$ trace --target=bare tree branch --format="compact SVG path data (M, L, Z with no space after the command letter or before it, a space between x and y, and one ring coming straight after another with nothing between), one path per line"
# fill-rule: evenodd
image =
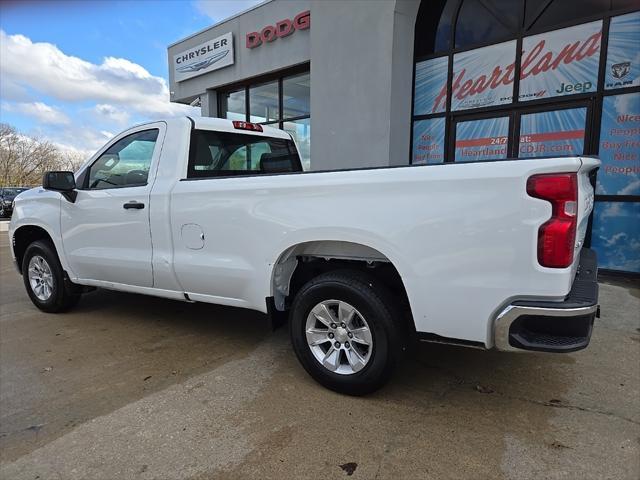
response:
M21 134L11 125L0 123L0 186L34 186L40 184L44 172L51 170L63 170L76 171L84 161L81 154L72 152L62 152L51 143L47 141Z

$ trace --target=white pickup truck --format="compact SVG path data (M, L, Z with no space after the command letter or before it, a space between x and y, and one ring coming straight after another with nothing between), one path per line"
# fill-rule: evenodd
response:
M146 294L190 302L205 302L259 310L279 322L288 314L291 343L302 365L320 384L347 394L365 394L384 384L409 341L413 339L508 351L570 352L587 347L598 308L595 254L582 246L594 198L591 179L600 161L584 157L531 159L303 173L294 141L288 133L265 126L212 118L180 118L139 125L121 133L100 150L77 172L50 172L44 175L43 186L18 195L9 231L14 259L32 303L45 312L61 312L75 305L82 293L96 287Z

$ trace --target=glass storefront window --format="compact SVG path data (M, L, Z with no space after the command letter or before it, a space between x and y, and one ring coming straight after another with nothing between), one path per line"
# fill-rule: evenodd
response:
M283 124L283 129L291 134L294 138L298 147L301 161L304 171L310 170L310 118L303 119L292 121L285 121Z
M603 163L596 175L595 217L592 234L585 241L599 250L601 268L640 273L640 241L638 237L640 201L640 5L637 0L440 0L421 3L415 25L414 48L415 64L410 164L482 161L495 159L592 155L598 155Z
M310 114L310 74L307 73L290 77L283 78L283 118L291 118L303 116Z
M516 33L520 22L520 5L512 0L464 0L458 16L455 35L455 44L457 48L495 41L503 40Z
M444 142L445 130L445 117L441 117L431 119L415 121L413 125L413 164L436 164L444 162L445 140Z
M512 103L513 99L515 57L516 53L516 40L455 54L453 62L453 74L451 107L452 111L467 109L493 106Z
M292 133L298 142L301 160L305 169L309 169L310 165L310 74L309 71L288 76L284 76L269 82L252 85L228 93L220 92L219 97L219 108L222 116L229 119L246 121L268 125L274 128L280 128ZM248 95L249 111L246 113L245 104L246 95Z
M279 96L278 81L250 87L249 90L249 98L250 122L259 123L274 121L279 119Z
M237 91L225 93L221 99L222 103L222 112L225 119L236 120L246 121L246 111L245 90L243 89Z
M420 25L420 29L419 34L416 30L414 53L417 58L448 49L450 45L450 41L453 19L458 9L458 1L437 0L421 3L416 20L416 25Z
M640 203L622 202L596 202L594 209L591 246L598 254L598 263L600 268L630 272L640 273L640 220Z
M640 93L625 94L605 97L603 101L602 118L600 132L599 154L602 164L597 174L597 181L596 194L605 195L640 195Z
M423 115L435 113L444 112L446 108L446 98L447 94L446 90L448 63L448 57L440 57L423 61L416 64L415 69L414 115Z
M583 18L602 14L610 8L610 0L580 0L579 5L577 2L564 0L526 0L525 5L525 25L529 28L533 27L540 28L550 28L560 24L575 21L577 16Z
M602 20L523 38L519 95L519 101L528 101L560 96L584 93L596 91L602 32Z
M640 11L612 18L610 25L607 53L607 62L605 68L605 89L623 88L640 85L640 65L638 53L640 42Z
M466 162L473 161L503 159L507 158L509 117L494 118L461 122L456 125L455 156L455 162Z
M586 115L586 107L582 108L567 109L521 115L520 133L519 158L553 156L570 156L583 154L585 133Z

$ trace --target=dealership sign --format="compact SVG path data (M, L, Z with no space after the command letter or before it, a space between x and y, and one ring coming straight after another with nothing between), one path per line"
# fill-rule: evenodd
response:
M602 31L602 21L598 21L528 37L523 40L523 48L521 64L520 87L519 100L527 100L554 97L570 94L592 92L596 90Z
M444 56L416 63L414 86L415 90L414 103L414 115L421 115L444 112L446 108L446 101L435 102L437 95L444 90L446 97L446 89L448 66L448 57Z
M640 11L612 18L609 33L607 60L605 71L605 90L614 89L640 85L640 55L638 55L638 45L640 45Z
M454 56L452 95L451 109L456 110L492 106L512 102L513 92L513 75L516 47L516 40L503 43L470 51L459 53ZM436 107L446 99L446 90L435 99Z
M295 16L293 19L284 19L277 22L273 25L267 25L259 31L251 32L246 34L246 48L253 49L263 44L272 42L279 38L283 38L292 34L298 30L305 30L310 28L310 11L304 11Z
M521 55L519 100L523 101L596 91L597 77L602 35L602 22L598 21L524 38ZM511 41L454 54L453 66L451 110L459 110L500 105L512 102L515 73L516 42ZM446 74L446 56L416 63L414 106L417 115L445 111L447 97ZM633 78L634 64L620 54L610 67L611 77L621 79ZM626 23L631 24L635 20L630 18ZM627 30L633 29L625 24ZM625 37L626 45L630 43Z
M233 37L231 32L223 35L180 53L173 56L174 80L178 82L234 64Z

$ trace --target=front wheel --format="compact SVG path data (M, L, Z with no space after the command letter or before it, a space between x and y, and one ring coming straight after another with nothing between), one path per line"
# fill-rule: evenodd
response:
M306 371L317 381L329 389L352 395L363 395L377 390L388 380L399 358L401 351L401 318L387 289L373 277L358 271L336 271L320 275L303 286L296 296L290 314L290 333L294 351Z
M23 280L28 294L33 304L41 310L50 313L56 313L68 310L78 302L80 295L71 291L71 285L65 282L63 269L53 246L48 241L35 241L27 247L23 258L22 267Z

